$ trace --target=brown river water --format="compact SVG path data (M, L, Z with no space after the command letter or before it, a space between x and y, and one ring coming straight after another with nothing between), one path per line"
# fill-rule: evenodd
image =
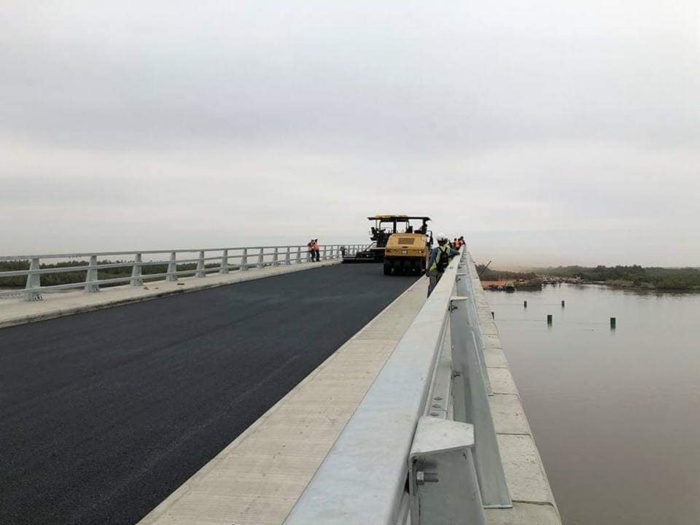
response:
M700 295L649 294L591 285L546 286L541 292L486 292L516 382L565 525L700 525ZM611 331L609 317L617 317L616 329ZM547 327L547 314L553 314L553 324Z

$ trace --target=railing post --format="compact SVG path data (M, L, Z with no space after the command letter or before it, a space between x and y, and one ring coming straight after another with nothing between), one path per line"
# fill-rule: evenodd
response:
M460 523L474 525L485 525L485 517L473 458L474 440L474 425L446 420L435 417L420 417L409 456L409 484L411 525L450 524Z
M178 280L177 271L177 265L176 252L171 252L170 259L167 270L166 281L174 282Z
M279 256L278 247L275 247L273 257L272 266L279 266L278 257Z
M512 504L505 478L489 403L480 365L476 340L473 332L467 330L467 305L468 297L453 297L450 303L450 327L452 346L454 413L455 420L474 425L475 437L474 457L483 505L488 508L511 508Z
M240 265L240 270L243 271L247 271L248 269L248 249L244 247Z
M327 260L327 253L328 249L327 246L324 245L322 252L323 253L322 258L323 260Z
M287 246L286 249L285 265L290 265L291 263L291 250L290 246Z
M258 256L257 267L260 269L264 268L264 247L260 247Z
M302 263L301 254L301 246L299 246L298 248L297 246L296 262L297 264L301 264Z
M201 278L206 277L205 266L205 260L204 262L205 252L200 250L199 255L199 259L197 265L195 276L199 278Z
M132 270L131 280L130 282L131 286L143 286L142 271L142 265L141 267L142 259L142 254L138 253L135 255L134 264Z
M25 300L32 301L41 300L42 298L41 292L37 290L41 287L40 280L40 273L35 273L40 270L40 258L32 258L30 262L30 266L25 287Z
M93 254L90 259L86 277L85 291L90 293L99 292L97 257Z
M222 260L219 272L221 274L228 274L229 272L228 253L228 249L224 249L222 256Z

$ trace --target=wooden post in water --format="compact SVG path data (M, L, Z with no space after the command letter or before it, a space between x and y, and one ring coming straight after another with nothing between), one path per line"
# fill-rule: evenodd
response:
M565 306L565 300L562 300L561 303L561 307L564 308Z
M616 328L616 319L615 317L611 317L610 320L610 328L611 330L615 330Z
M527 308L527 301L525 300L523 304L524 308Z
M552 314L548 314L547 317L547 323L548 325L552 325L553 318Z

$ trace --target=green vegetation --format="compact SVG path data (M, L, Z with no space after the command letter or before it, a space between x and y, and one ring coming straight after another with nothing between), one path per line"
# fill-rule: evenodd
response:
M496 270L490 268L486 268L483 264L476 265L477 271L482 281L505 281L528 280L539 279L539 276L534 272L520 272Z
M700 268L678 268L644 267L637 265L608 267L601 265L594 267L573 266L540 268L535 269L529 272L518 272L494 270L481 265L476 265L482 281L513 281L518 289L538 289L541 285L544 277L586 283L604 284L609 286L664 291L700 291Z
M511 281L515 283L518 290L537 290L541 289L542 283L541 277L534 272L520 272L496 270L489 268L482 264L478 264L476 268L482 282L485 281Z
M41 275L41 286L50 286L85 282L87 273L86 269L80 271ZM98 276L99 280L131 277L132 265L129 261L125 267L98 269ZM30 265L29 261L12 261L8 262L0 262L0 272L28 270ZM0 278L0 287L17 288L24 288L26 284L26 276ZM150 266L142 266L142 273L144 281L149 281L148 275L163 274L167 272L167 263ZM40 269L59 268L82 267L89 265L84 261L71 261L54 264L41 264ZM194 271L197 263L177 264L177 271ZM119 263L124 261L100 261L97 266ZM124 282L100 285L106 287L127 284L128 280ZM206 268L218 267L214 264L206 264ZM151 278L150 280L163 279L159 278Z
M612 286L658 290L677 291L700 291L700 268L671 268L649 267L645 268L638 265L608 267L600 265L596 267L571 266L537 269L537 273L549 276L573 279L577 278L586 283L599 283Z

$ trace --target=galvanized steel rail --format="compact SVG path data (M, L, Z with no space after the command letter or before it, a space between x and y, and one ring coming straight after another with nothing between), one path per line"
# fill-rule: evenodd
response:
M506 483L487 396L489 389L484 361L483 348L471 278L473 271L464 248L461 256L454 259L331 450L286 521L286 525L367 523L391 525L410 523L414 525L453 523L485 524L484 508L510 508L512 504Z
M288 246L273 246L183 249L175 250L151 250L119 252L66 253L60 254L0 256L0 261L29 261L29 270L1 271L0 278L27 277L25 289L0 291L0 298L23 296L27 301L40 300L43 294L69 289L83 288L87 292L98 292L101 285L128 283L133 286L142 286L145 280L163 279L175 282L179 276L193 275L202 279L209 273L227 274L232 270L246 271L253 268L307 263L312 259L307 246L292 245ZM45 286L40 285L42 275L85 271L86 276L83 282ZM365 246L332 244L321 246L320 260L338 259L345 255L353 255ZM113 268L131 268L130 277L99 279L99 271ZM48 260L62 262L74 260L82 262L77 266L42 268L40 263ZM165 273L143 274L143 267L168 265ZM178 265L196 265L191 269L178 269ZM113 262L112 258L122 259Z

